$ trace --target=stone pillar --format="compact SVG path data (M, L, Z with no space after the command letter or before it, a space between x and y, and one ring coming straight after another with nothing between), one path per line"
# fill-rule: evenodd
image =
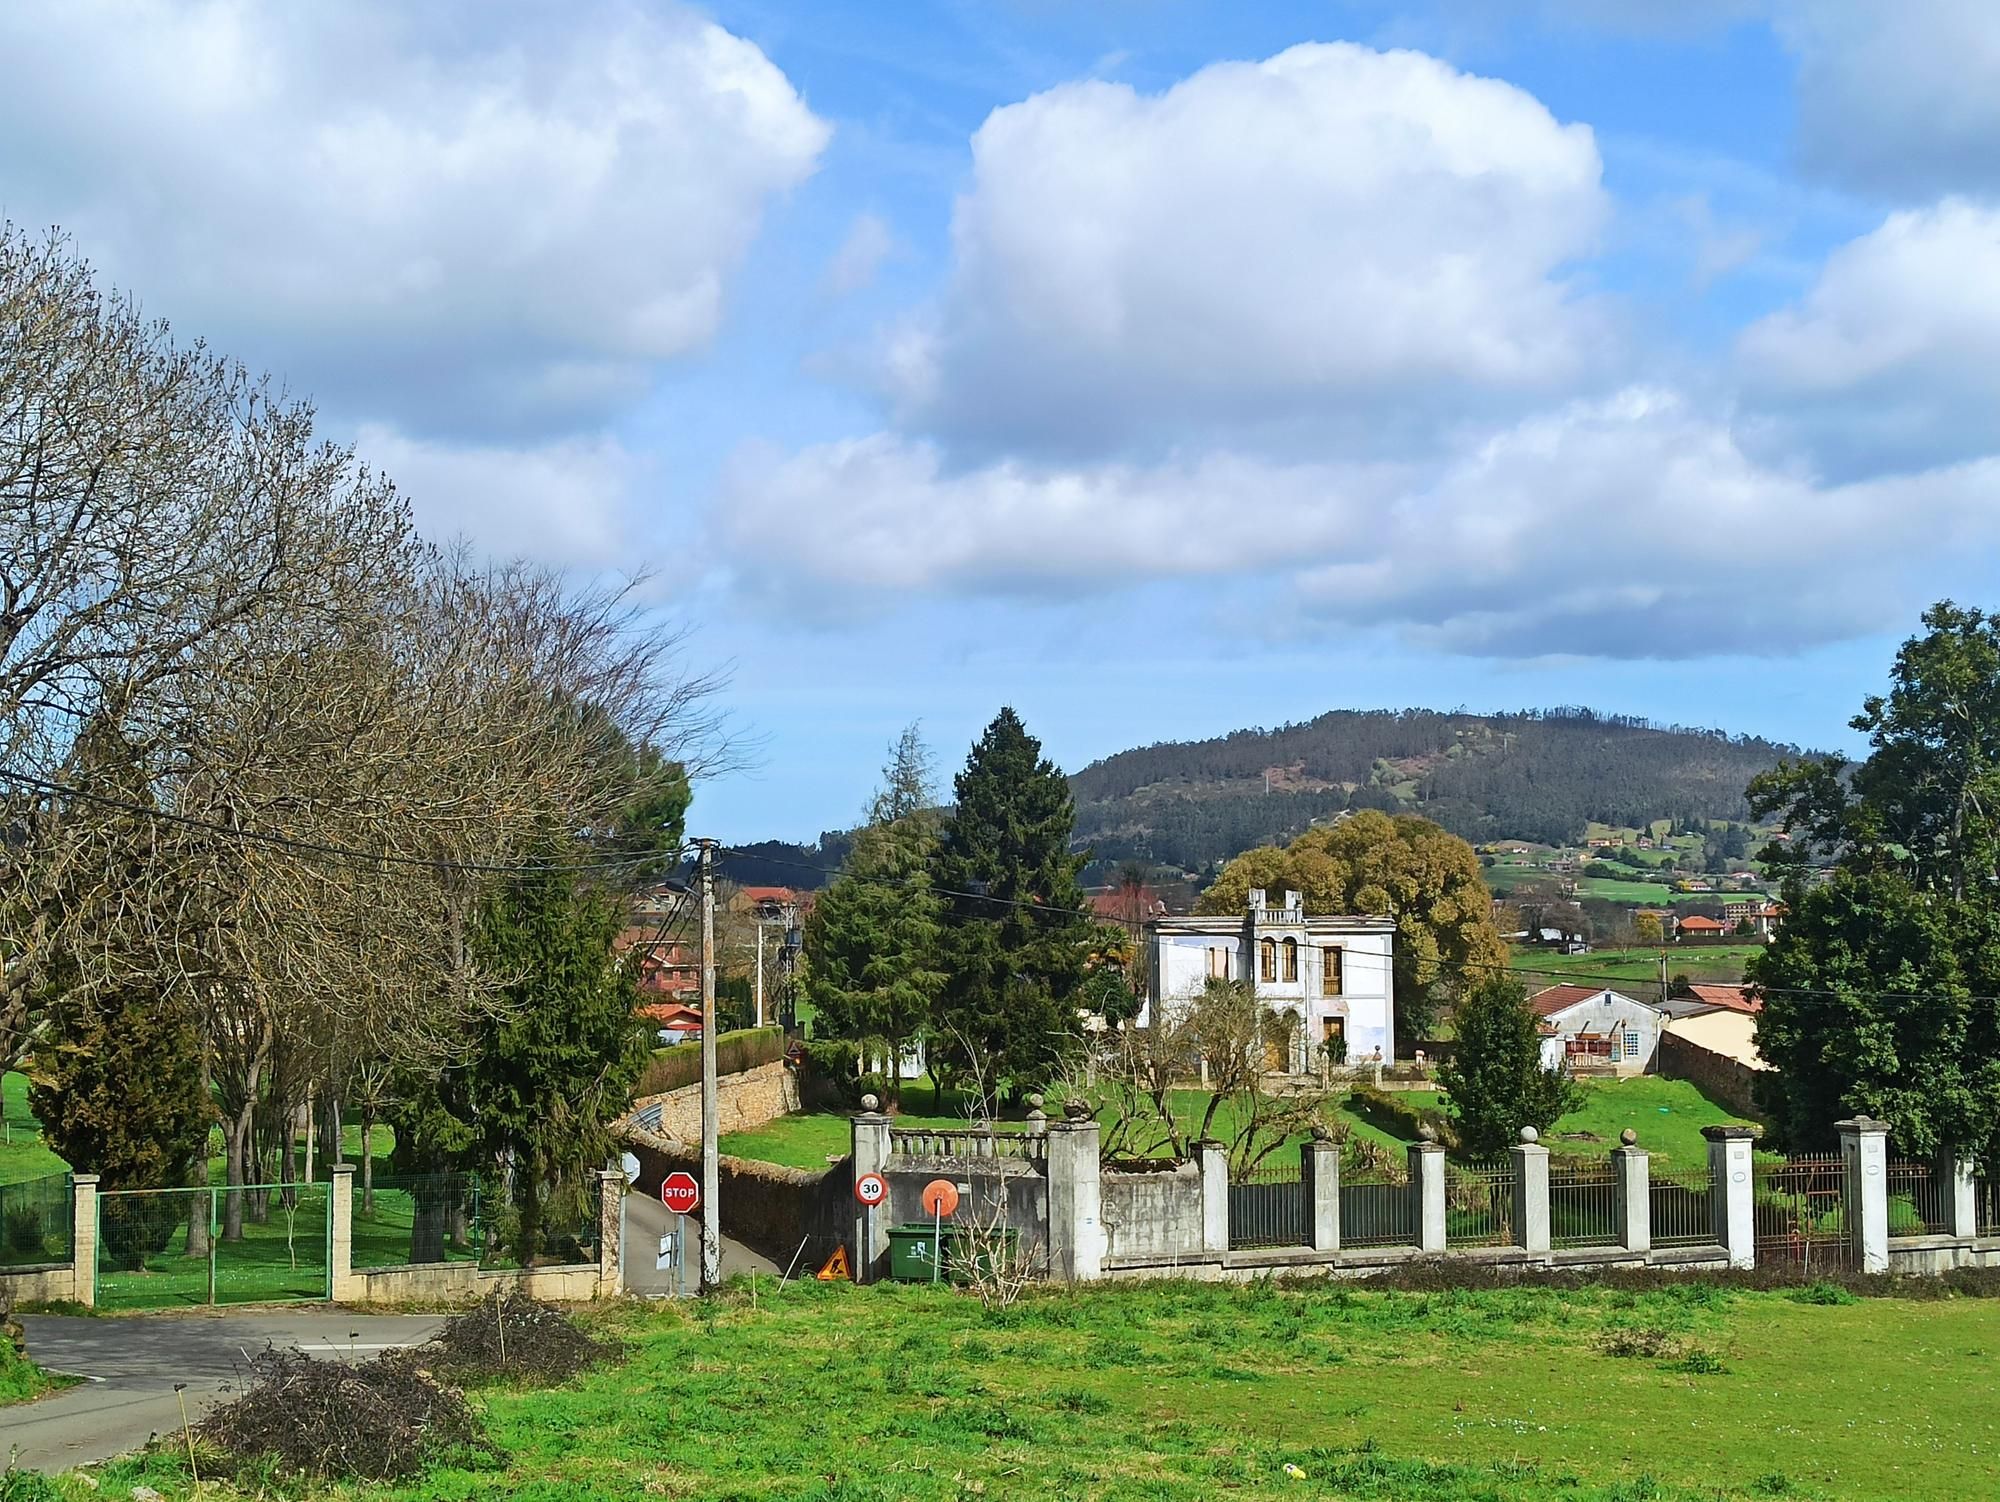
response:
M1044 1097L1040 1094L1032 1094L1026 1099L1029 1107L1026 1117L1026 1133L1030 1136L1040 1136L1046 1134L1049 1119L1043 1109Z
M1837 1123L1845 1172L1846 1227L1859 1270L1865 1274L1888 1271L1887 1124L1862 1116Z
M599 1170L600 1193L598 1225L598 1297L616 1297L623 1292L622 1251L623 1199L628 1187L623 1172L615 1169Z
M1339 1248L1340 1225L1340 1144L1318 1134L1317 1130L1314 1139L1301 1145L1302 1184L1309 1212L1311 1247L1318 1251L1335 1251Z
M879 1100L872 1094L863 1097L863 1110L851 1119L851 1167L854 1181L871 1172L886 1176L891 1151L890 1118L879 1111ZM855 1213L852 1242L855 1282L873 1282L887 1257L889 1241L890 1201L886 1199L870 1213L856 1201L852 1201Z
M331 1166L329 1187L330 1249L329 1293L333 1303L350 1303L359 1300L361 1290L353 1270L352 1246L353 1226L353 1187L354 1165L341 1163Z
M1413 1198L1412 1215L1418 1249L1428 1253L1443 1253L1447 1243L1445 1149L1435 1139L1435 1129L1425 1125L1423 1139L1410 1145L1407 1151L1409 1186Z
M1708 1145L1716 1239L1727 1251L1731 1268L1748 1269L1755 1265L1755 1238L1753 1209L1752 1154L1758 1132L1756 1128L1716 1125L1701 1129Z
M98 1217L97 1211L99 1174L72 1174L72 1263L75 1303L88 1307L95 1303Z
M1202 1249L1204 1253L1220 1255L1229 1249L1229 1167L1227 1154L1221 1146L1212 1142L1198 1144L1203 1203Z
M1937 1168L1952 1236L1967 1240L1975 1239L1978 1234L1978 1215L1976 1173L1976 1160L1950 1152L1942 1155Z
M1549 1179L1549 1151L1539 1144L1539 1130L1532 1125L1520 1129L1520 1141L1509 1149L1513 1159L1513 1200L1511 1226L1514 1245L1530 1252L1545 1253L1550 1250L1551 1222Z
M1060 1281L1092 1281L1100 1277L1105 1240L1101 1217L1100 1128L1082 1101L1072 1101L1066 1109L1066 1119L1048 1123L1046 1149L1049 1275Z
M1648 1152L1636 1145L1636 1133L1628 1128L1621 1135L1621 1145L1611 1152L1614 1180L1614 1218L1619 1231L1620 1245L1629 1251L1644 1253L1650 1251L1650 1169Z

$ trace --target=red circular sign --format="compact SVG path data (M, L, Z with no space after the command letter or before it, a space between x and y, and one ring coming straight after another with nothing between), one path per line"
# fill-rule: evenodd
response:
M887 1184L880 1174L866 1173L857 1178L854 1185L854 1195L858 1202L865 1206L872 1207L881 1203L887 1196Z
M959 1192L955 1184L946 1179L936 1179L927 1184L922 1192L921 1203L924 1210L940 1218L951 1216L959 1205Z
M664 1206L670 1211L677 1214L688 1214L700 1204L700 1188L693 1176L684 1171L676 1171L663 1179L660 1189L660 1198Z

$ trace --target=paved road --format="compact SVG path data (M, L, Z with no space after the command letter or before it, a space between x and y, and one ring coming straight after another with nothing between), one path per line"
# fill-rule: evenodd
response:
M256 1310L107 1318L23 1316L31 1356L45 1367L91 1380L38 1402L0 1409L0 1470L10 1451L21 1468L56 1470L106 1459L141 1447L154 1434L178 1431L181 1419L174 1383L185 1383L189 1416L194 1418L230 1393L247 1370L249 1357L269 1345L299 1348L317 1357L366 1360L388 1348L424 1343L443 1322L438 1316L358 1314L319 1310Z
M654 1198L634 1193L627 1197L623 1245L625 1249L625 1284L628 1292L643 1298L673 1295L673 1273L655 1269L656 1253L660 1237L675 1230L676 1219ZM769 1260L729 1237L721 1238L721 1271L724 1279L746 1273L775 1274L783 1271ZM687 1222L688 1245L685 1278L689 1291L699 1284L699 1237L698 1216L690 1216Z

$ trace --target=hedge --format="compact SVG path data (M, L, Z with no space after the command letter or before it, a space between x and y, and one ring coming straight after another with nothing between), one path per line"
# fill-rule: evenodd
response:
M1371 1124L1393 1135L1409 1140L1419 1139L1421 1126L1429 1125L1436 1129L1438 1142L1450 1151L1456 1151L1461 1146L1455 1123L1443 1111L1431 1106L1417 1107L1393 1093L1366 1086L1353 1089L1346 1104L1349 1110Z
M740 1073L781 1059L786 1051L783 1030L774 1026L727 1031L716 1038L717 1076ZM657 1048L634 1090L635 1098L657 1095L697 1083L701 1077L701 1042L697 1040Z

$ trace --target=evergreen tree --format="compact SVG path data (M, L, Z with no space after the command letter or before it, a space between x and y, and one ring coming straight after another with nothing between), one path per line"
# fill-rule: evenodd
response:
M930 1057L940 1078L972 1070L988 1088L1021 1092L1043 1082L1078 1042L1077 995L1091 950L1095 927L1086 919L1078 873L1090 857L1070 853L1075 815L1069 784L1011 708L1003 708L976 743L955 783L956 802L932 864L944 905L940 951L945 979L930 1040Z
M476 1136L487 1158L508 1163L519 1226L515 1249L524 1266L546 1245L560 1247L560 1230L584 1224L593 1174L608 1158L612 1145L607 1123L623 1110L647 1057L644 1034L635 1017L636 978L613 952L624 914L613 894L554 869L509 878L484 907L476 943L483 966L508 977L504 1007L485 1025L470 1074Z
M1564 1069L1546 1069L1540 1061L1540 1028L1519 980L1501 973L1481 981L1460 1002L1456 1013L1458 1040L1454 1055L1438 1069L1465 1150L1476 1153L1496 1153L1517 1140L1521 1127L1532 1126L1545 1135L1562 1116L1582 1105L1583 1091Z
M869 824L858 833L842 875L815 902L805 926L805 994L815 1010L815 1037L852 1039L886 1059L891 1092L900 1099L899 1058L931 1018L944 978L937 965L941 903L932 886L931 867L940 834L930 782L928 753L912 724L892 750L883 785L871 804Z

